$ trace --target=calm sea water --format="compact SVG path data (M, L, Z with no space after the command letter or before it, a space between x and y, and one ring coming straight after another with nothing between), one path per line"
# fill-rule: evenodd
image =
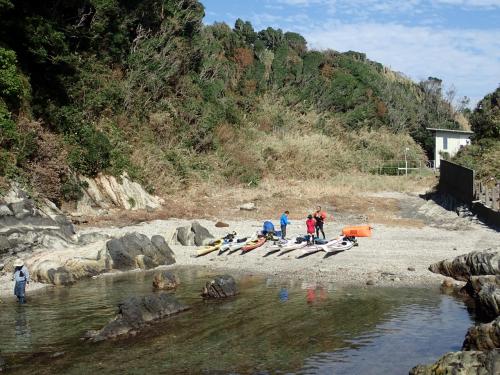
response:
M273 374L277 373L316 374L407 374L410 368L419 363L432 362L448 351L459 350L466 331L472 322L463 303L434 289L376 288L344 288L331 284L319 285L296 282L284 282L262 277L242 276L237 278L241 293L237 298L222 302L203 302L199 296L202 286L214 274L202 269L182 268L175 269L182 283L175 293L178 299L191 306L191 310L165 320L133 338L96 344L85 343L79 339L86 330L99 328L115 315L117 303L129 296L151 293L152 273L131 273L81 282L69 288L52 288L32 296L27 306L17 306L13 300L5 300L0 306L0 350L10 363L13 374Z

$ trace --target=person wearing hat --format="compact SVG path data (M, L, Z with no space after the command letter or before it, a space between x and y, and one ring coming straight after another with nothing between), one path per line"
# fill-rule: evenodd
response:
M26 303L25 296L25 292L26 284L29 284L29 272L27 268L24 264L23 260L17 258L14 264L14 269L13 280L15 281L14 294L18 299L18 303L22 304Z

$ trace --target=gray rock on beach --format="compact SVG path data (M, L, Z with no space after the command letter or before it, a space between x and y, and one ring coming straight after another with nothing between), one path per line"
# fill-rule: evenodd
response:
M203 226L199 222L195 221L190 224L190 225L178 227L176 231L175 240L180 244L184 246L191 246L195 245L197 246L201 246L205 245L214 239L214 236Z
M95 342L136 334L150 323L152 323L158 320L178 313L189 309L189 307L181 303L171 294L160 293L146 296L136 297L131 297L118 305L118 315L101 329L96 331L88 331L83 338Z
M252 211L257 209L256 204L252 202L250 202L248 203L243 204L238 208L241 210L248 211Z
M222 299L235 296L238 292L236 282L232 276L228 275L221 275L214 277L211 281L207 282L203 290L202 295L203 299Z
M430 266L429 271L451 277L457 280L466 281L472 276L487 275L500 275L500 251L498 250L489 249L482 251L476 251L458 256L452 260L444 260L436 263Z
M129 270L138 268L147 269L153 268L162 265L167 265L175 263L174 253L166 243L163 237L159 236L155 236L150 240L146 235L135 232L126 235L120 238L109 240L106 244L107 251L112 263L109 268L123 270Z

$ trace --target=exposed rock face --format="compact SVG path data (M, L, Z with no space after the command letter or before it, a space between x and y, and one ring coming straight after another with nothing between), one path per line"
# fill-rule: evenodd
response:
M111 240L107 242L106 246L111 262L108 268L123 270L129 270L137 268L148 269L156 267L160 265L166 265L175 263L174 253L168 246L162 236L156 236L152 242L146 235L138 233L130 233L120 238Z
M153 288L156 290L172 290L176 288L180 283L179 279L178 278L175 274L169 271L165 271L155 274L153 281Z
M444 260L434 264L429 267L430 271L454 278L455 279L463 281L467 281L470 276L489 275L500 275L500 251L498 250L488 249L490 250L472 252L468 254L461 255L452 260Z
M431 365L419 365L415 367L410 371L410 375L495 375L500 373L500 351L496 350L486 352L478 351L465 351L446 354L435 363Z
M97 331L89 331L84 337L94 342L120 337L121 336L135 334L149 323L180 312L188 309L189 307L179 302L173 295L163 293L146 296L129 298L117 306L119 310L117 315L114 319L101 329Z
M214 277L214 279L206 283L206 284L202 293L202 297L206 299L221 299L237 295L238 291L236 285L236 283L233 277L229 275L221 275Z
M77 215L88 215L92 216L101 214L114 209L120 209L133 210L144 209L153 210L159 208L162 203L162 199L148 194L140 184L131 181L125 173L118 179L112 176L100 174L94 178L80 177L81 181L85 182L87 186L84 190L84 196L77 204L76 211L72 214Z
M169 265L175 263L175 257L173 252L167 244L162 236L153 236L150 240L147 236L137 233L131 233L120 238L109 240L97 237L96 242L76 246L72 245L65 248L37 254L25 260L33 279L40 282L58 285L69 285L80 279L93 276L113 269L128 270L139 268L144 269L150 269L162 265Z
M500 316L493 321L485 324L481 324L474 326L469 329L463 344L462 350L479 350L483 351L498 348L500 348Z
M75 241L75 231L72 224L55 205L48 201L37 207L32 199L29 198L27 194L16 186L13 186L6 196L0 197L0 258L3 256L14 256L18 253L30 251L38 247L48 247L57 244L62 244Z
M192 225L182 226L177 228L175 238L176 242L184 246L191 246L195 245L198 246L202 246L208 244L214 238L206 228L202 226L199 222L195 221L190 224Z
M418 365L409 372L414 375L447 374L481 375L485 374L500 374L500 250L491 250L472 252L458 257L452 260L441 261L428 267L431 271L468 282L462 290L475 299L477 315L488 319L496 319L489 323L480 324L469 329L463 344L463 352L448 353L432 365Z

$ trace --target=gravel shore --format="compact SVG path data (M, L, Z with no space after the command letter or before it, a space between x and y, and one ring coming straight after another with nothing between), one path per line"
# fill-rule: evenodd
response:
M262 257L266 252L266 245L242 256L238 253L218 256L216 252L195 259L196 247L172 245L179 266L197 266L224 272L268 274L278 277L291 278L308 282L332 282L347 285L364 285L406 287L438 286L444 278L428 271L429 265L440 260L457 256L472 251L500 247L500 233L471 220L459 217L455 213L447 211L431 201L425 201L415 196L395 195L405 201L401 208L402 222L410 216L421 220L421 225L412 227L371 223L374 228L372 238L358 238L359 246L325 259L323 253L317 253L300 259L296 259L302 250L296 250L282 256L273 255ZM149 236L158 234L170 238L177 227L190 223L185 220L170 219L153 221L125 227L86 228L79 233L98 233L113 237L136 231ZM251 235L262 228L262 221L248 220L228 220L228 228L215 228L215 221L199 220L215 237L220 237L234 230L242 237ZM363 223L344 222L339 214L340 219L325 223L325 232L330 239L339 235L343 226ZM12 295L13 285L8 274L0 278L0 296ZM304 234L305 223L295 219L288 228L289 238ZM88 246L98 249L105 245L106 240L102 239ZM44 285L33 282L28 289L28 294ZM46 251L58 251L56 248ZM89 250L82 248L82 253ZM273 220L276 225L279 220Z

